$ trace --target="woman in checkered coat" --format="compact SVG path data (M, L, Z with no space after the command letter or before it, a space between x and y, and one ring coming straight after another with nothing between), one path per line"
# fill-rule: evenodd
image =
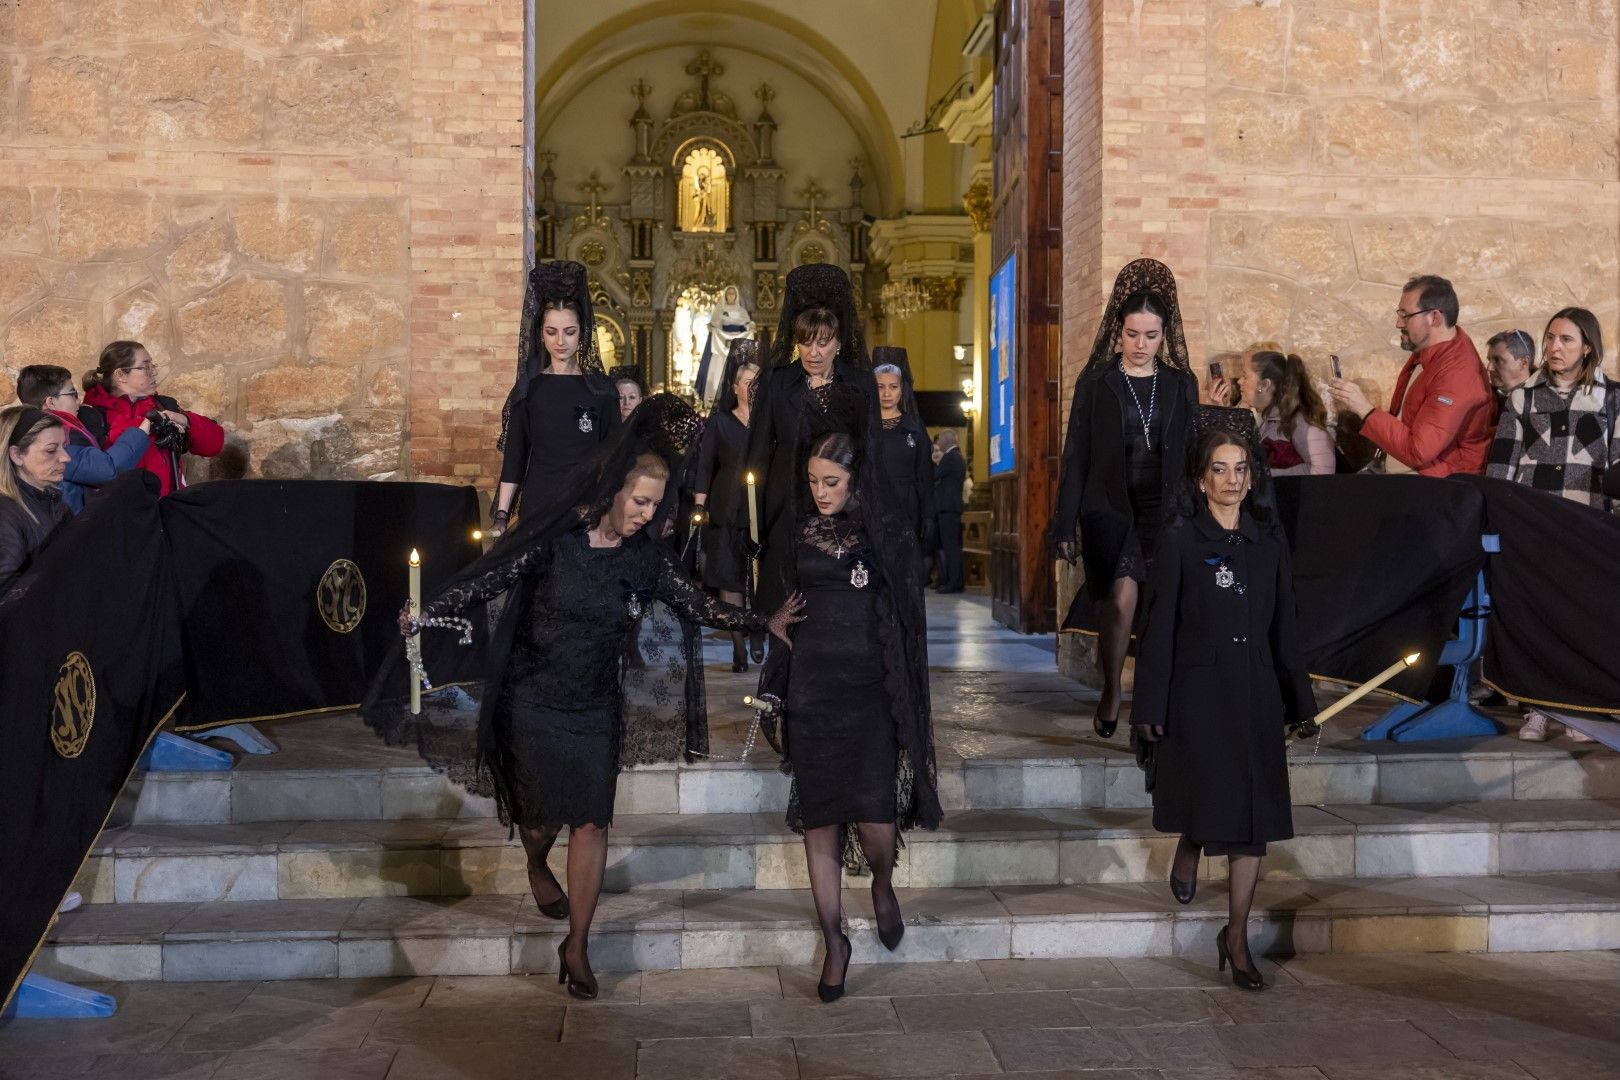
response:
M1600 328L1596 317L1587 309L1572 307L1560 310L1550 319L1543 337L1543 365L1540 371L1506 398L1488 459L1487 476L1511 480L1607 511L1614 509L1612 500L1603 493L1605 472L1620 465L1620 385L1606 378L1602 369L1603 353Z

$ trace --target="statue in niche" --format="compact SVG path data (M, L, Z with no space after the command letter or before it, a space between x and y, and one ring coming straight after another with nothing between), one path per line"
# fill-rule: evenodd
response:
M691 233L706 233L725 232L729 230L729 183L724 158L711 147L702 146L691 151L683 164L680 183L680 230Z
M732 345L740 339L752 336L756 331L756 325L740 301L740 291L736 285L727 285L723 291L721 301L710 311L707 336L694 382L694 391L705 408L711 407L720 391Z

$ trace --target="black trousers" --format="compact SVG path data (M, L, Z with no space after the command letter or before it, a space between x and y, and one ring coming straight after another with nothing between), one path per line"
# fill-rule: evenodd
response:
M964 586L964 578L962 554L961 514L957 512L940 512L936 516L939 543L942 557L937 585L938 591L961 591Z

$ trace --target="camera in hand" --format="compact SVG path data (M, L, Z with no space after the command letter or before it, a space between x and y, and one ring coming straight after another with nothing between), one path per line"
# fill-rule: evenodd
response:
M189 432L172 421L160 411L155 409L146 415L149 422L151 443L161 448L179 454L183 454L189 452Z

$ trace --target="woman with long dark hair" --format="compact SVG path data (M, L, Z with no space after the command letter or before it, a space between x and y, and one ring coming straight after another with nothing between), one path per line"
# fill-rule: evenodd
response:
M1115 734L1121 705L1123 669L1137 613L1140 586L1145 582L1163 512L1177 488L1198 407L1198 382L1190 371L1173 276L1168 267L1152 259L1139 259L1120 270L1086 365L1077 380L1071 404L1051 536L1058 556L1072 564L1083 559L1086 580L1063 626L1079 630L1094 619L1099 637L1099 660L1104 686L1092 723L1102 739Z
M787 632L800 601L785 602L771 619L711 600L682 574L673 555L655 536L674 499L668 481L699 429L696 413L673 396L661 393L641 404L627 426L582 470L552 477L510 533L429 599L416 620L401 613L401 631L413 639L425 628L459 628L465 645L484 627L481 707L476 715L459 710L454 694L428 694L415 714L400 696L414 679L446 667L440 641L420 642L438 655L385 666L362 709L365 719L390 745L414 745L425 758L476 790L493 794L501 819L517 828L527 855L530 889L542 915L569 921L569 934L558 946L560 980L576 998L597 996L586 944L602 881L620 766L705 753L708 743L702 693L701 642L696 632L684 635L686 694L663 703L685 721L681 746L663 745L663 719L648 702L629 710L623 688L627 647L646 608L657 600L687 623L730 630ZM567 896L547 866L548 855L564 825L569 831Z
M503 534L522 501L544 501L545 489L556 484L561 476L589 462L620 425L620 398L614 383L605 376L596 348L587 269L575 261L539 263L529 272L521 319L517 376L502 411L502 427L496 446L503 451L503 462L492 514L492 536Z
M761 677L759 696L768 739L782 752L792 780L787 823L803 835L811 890L826 951L817 992L825 1003L841 997L852 948L842 924L842 870L871 868L871 893L879 940L890 951L898 947L906 929L892 880L902 833L912 827L934 828L941 820L932 736L921 559L910 516L881 482L868 439L868 401L856 386L838 386L819 403L808 403L802 438L793 455L803 479L793 497L789 586L803 597L803 620L792 632L791 649L773 648Z
M1310 733L1317 710L1299 642L1287 539L1255 491L1266 483L1265 466L1250 437L1217 427L1200 437L1187 468L1190 497L1179 500L1189 514L1173 514L1161 531L1147 586L1146 618L1140 638L1131 718L1133 741L1148 743L1155 829L1180 836L1170 873L1171 892L1182 905L1195 899L1199 858L1205 854L1228 856L1229 921L1216 942L1221 969L1231 963L1236 986L1260 991L1265 983L1248 950L1246 928L1265 845L1293 837L1284 732Z
M752 413L753 386L759 374L758 344L749 338L730 346L727 376L701 438L693 486L695 504L702 508L703 585L718 592L723 601L741 607L750 592L752 567L748 553L747 491L744 462ZM732 668L736 672L747 671L749 662L743 634L734 632Z
M1334 474L1336 467L1333 437L1329 434L1327 411L1299 355L1266 349L1257 351L1244 361L1238 381L1241 403L1254 411L1259 420L1258 433L1273 476Z

